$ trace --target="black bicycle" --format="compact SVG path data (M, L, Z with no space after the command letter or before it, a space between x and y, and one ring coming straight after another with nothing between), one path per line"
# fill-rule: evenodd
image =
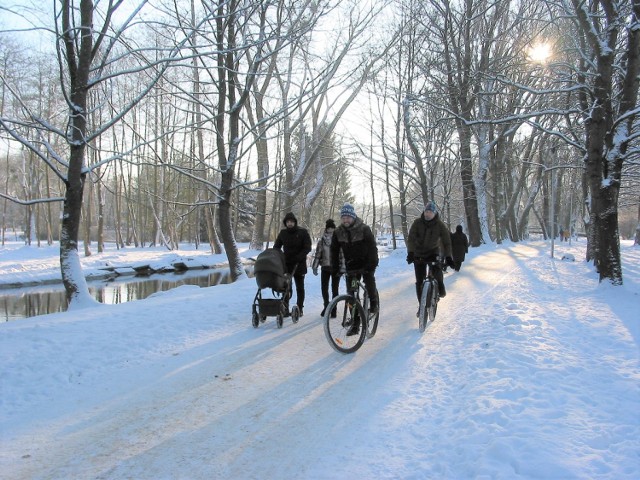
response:
M364 284L360 279L363 272L359 270L346 272L347 286L347 294L340 295L334 298L326 308L324 317L325 327L325 335L330 345L337 351L344 354L352 353L358 350L367 338L372 338L376 334L379 316L379 301L377 312L370 312L370 297Z
M425 277L422 286L422 290L418 315L420 332L424 332L427 325L435 320L439 298L439 293L438 282L433 274L433 268L441 265L439 257L434 260L426 262L427 268Z

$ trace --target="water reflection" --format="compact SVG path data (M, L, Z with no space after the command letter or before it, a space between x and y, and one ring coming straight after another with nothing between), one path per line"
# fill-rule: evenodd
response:
M194 285L205 287L230 283L230 276L228 270L191 270L180 273L174 273L154 274L147 277L118 277L112 280L93 281L88 284L90 293L94 299L105 304L117 304L146 298L156 292L165 291L184 285ZM62 312L67 310L64 287L60 284L58 284L0 290L0 318L4 321L13 320L51 313ZM247 276L253 276L253 268L245 268Z

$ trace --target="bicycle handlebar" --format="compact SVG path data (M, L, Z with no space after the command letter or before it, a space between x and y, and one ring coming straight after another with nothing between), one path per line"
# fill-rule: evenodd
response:
M442 265L444 264L443 259L439 256L434 257L436 258L430 257L429 259L424 257L415 257L414 261L421 262L422 264L422 262L429 265Z

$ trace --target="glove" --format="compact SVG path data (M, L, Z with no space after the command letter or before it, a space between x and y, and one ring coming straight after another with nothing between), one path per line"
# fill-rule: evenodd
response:
M412 252L408 252L406 259L407 263L410 264L414 262L414 253Z
M445 261L446 265L452 268L454 268L455 265L453 259L450 257L446 257Z
M311 270L313 270L313 274L316 276L318 275L318 271L317 267L315 267Z

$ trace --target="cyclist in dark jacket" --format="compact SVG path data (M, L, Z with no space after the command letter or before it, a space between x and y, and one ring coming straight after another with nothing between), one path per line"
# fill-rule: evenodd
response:
M375 271L378 265L378 253L375 238L370 227L366 225L357 216L353 207L349 204L345 204L340 211L341 223L334 231L331 246L331 264L334 274L339 273L340 257L340 250L343 253L346 271L363 270L362 278L370 297L370 312L376 312L378 308L378 301L375 277ZM347 285L350 285L350 281L347 277Z
M426 263L433 261L438 257L441 251L445 257L447 265L453 266L450 232L447 226L440 220L435 202L428 201L421 216L414 221L410 229L407 241L407 263L413 263L416 282L416 292L419 303L421 298L423 281L426 274ZM442 269L437 265L433 270L434 276L438 282L440 298L446 296Z
M287 273L291 273L295 270L293 277L296 287L297 305L302 317L305 297L305 292L304 279L307 272L307 255L311 250L311 239L307 230L298 226L296 216L290 212L284 216L283 223L285 228L280 231L273 247L278 250L282 249L285 257L285 261L287 269Z
M454 263L453 267L456 271L460 271L461 265L465 259L465 254L468 253L468 245L469 247L468 239L465 233L463 233L463 227L460 225L458 225L455 232L451 234L452 256Z

